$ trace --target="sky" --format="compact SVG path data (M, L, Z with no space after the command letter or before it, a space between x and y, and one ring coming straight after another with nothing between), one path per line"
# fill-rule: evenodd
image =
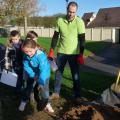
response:
M120 0L73 0L74 1L78 3L78 8L77 15L82 17L84 13L93 12L96 14L97 14L98 10L101 8L117 7L120 7ZM40 16L51 16L58 13L65 13L66 15L66 0L40 0L40 4L42 5L44 9L40 12L39 13ZM69 0L69 2L72 1L72 0Z

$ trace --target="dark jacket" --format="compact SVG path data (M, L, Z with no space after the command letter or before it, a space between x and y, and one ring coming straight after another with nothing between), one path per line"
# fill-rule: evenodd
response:
M14 69L15 71L18 70L23 69L23 62L22 64L23 58L23 54L21 48L21 47L23 40L20 40L18 44L13 44L12 42L10 47L8 47L10 46L6 47L5 58L5 69L9 69L10 70Z

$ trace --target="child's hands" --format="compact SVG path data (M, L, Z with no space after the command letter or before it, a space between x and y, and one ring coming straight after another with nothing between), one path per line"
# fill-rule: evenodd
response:
M44 89L43 86L44 85L38 85L37 89L38 91L42 91Z
M34 79L34 81L37 81L38 80L38 76L35 76Z

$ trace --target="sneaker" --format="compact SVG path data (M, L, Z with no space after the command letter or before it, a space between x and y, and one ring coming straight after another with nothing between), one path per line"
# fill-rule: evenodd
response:
M18 111L24 111L26 104L26 102L21 102L21 103L18 109L20 110Z
M50 97L50 99L59 99L60 97L58 93L53 93Z
M54 113L54 111L50 103L47 103L46 108L45 106L45 111L49 112L50 113Z

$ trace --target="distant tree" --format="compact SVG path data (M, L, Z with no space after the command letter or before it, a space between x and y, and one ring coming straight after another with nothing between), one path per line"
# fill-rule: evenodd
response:
M9 17L9 19L21 18L22 16L24 19L25 30L26 32L27 22L27 18L28 16L32 16L36 14L37 14L38 10L40 11L42 9L39 9L40 5L39 7L40 0L0 0L1 5L0 6L0 10L2 13L2 15L5 19L5 17Z
M36 27L40 26L41 22L39 21L42 20L38 17L34 16L35 17L29 17L28 21L28 25L31 26L35 26Z
M62 13L56 13L58 14L54 14L53 17L57 17L55 18L61 17L66 15Z

